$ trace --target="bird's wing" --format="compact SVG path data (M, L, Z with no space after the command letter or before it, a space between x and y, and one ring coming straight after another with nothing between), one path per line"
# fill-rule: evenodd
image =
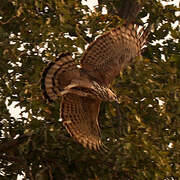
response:
M147 34L143 29L139 31L138 32L138 27L135 25L129 24L131 25L125 26L121 26L110 31L99 37L89 45L82 58L81 61L82 70L84 70L91 76L96 79L97 82L100 83L105 86L108 86L111 82L119 73L123 68L129 64L130 61L136 57L141 55L141 49L145 40L147 36Z
M91 99L87 97L83 97L76 95L70 94L66 94L65 96L64 94L61 104L60 115L63 121L63 125L65 126L67 130L74 139L80 143L85 147L89 147L91 149L98 150L101 146L102 144L101 139L100 130L98 122L98 117L100 105L100 102L93 99Z
M50 101L55 100L57 99L61 91L71 82L73 78L75 78L79 76L79 70L75 64L73 59L72 58L69 54L62 54L58 57L57 58L55 62L53 62L49 63L47 67L44 70L42 74L41 83L41 89L42 87L44 97Z

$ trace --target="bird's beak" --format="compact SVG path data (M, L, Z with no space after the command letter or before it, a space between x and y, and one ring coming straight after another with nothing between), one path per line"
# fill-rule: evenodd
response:
M115 102L119 104L120 104L120 101L117 96L114 101Z

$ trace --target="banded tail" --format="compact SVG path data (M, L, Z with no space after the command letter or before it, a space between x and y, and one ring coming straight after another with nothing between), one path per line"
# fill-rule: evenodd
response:
M62 54L58 57L57 58L55 62L53 62L49 63L47 67L44 70L42 74L41 83L41 88L43 92L44 97L50 102L55 100L60 96L60 92L69 84L71 83L72 79L78 76L79 74L79 70L75 64L73 59L72 58L69 53L65 53L67 54Z

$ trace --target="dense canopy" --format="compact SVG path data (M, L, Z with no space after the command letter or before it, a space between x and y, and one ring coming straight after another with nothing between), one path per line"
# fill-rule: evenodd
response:
M180 37L178 21L178 8L173 5L164 6L157 0L144 1L144 5L135 22L144 26L148 23L154 23L154 31L150 33L147 45L144 50L142 59L137 59L112 83L112 88L121 100L120 104L114 103L105 103L101 105L99 118L103 142L108 148L107 152L97 152L86 149L69 137L59 117L59 102L49 103L42 98L40 86L41 74L48 62L54 61L57 55L62 52L70 52L78 63L87 45L104 32L125 22L119 17L117 12L123 7L123 0L114 1L101 0L93 11L77 0L48 0L44 1L38 0L1 0L0 11L0 179L16 180L18 174L23 174L24 178L32 180L61 179L73 180L80 179L95 180L108 179L132 180L153 179L178 179L180 175L180 60L180 46L179 41ZM17 118L11 112L9 106L16 101L16 106L21 108L21 112Z

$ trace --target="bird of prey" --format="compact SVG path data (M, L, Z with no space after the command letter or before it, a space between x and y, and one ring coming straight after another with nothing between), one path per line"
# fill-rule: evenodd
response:
M112 102L117 100L115 93L110 88L110 84L121 71L131 63L134 58L141 56L141 52L149 32L149 28L138 30L138 25L131 23L129 24L125 24L112 29L100 36L90 44L82 56L80 63L80 68L76 65L74 60L69 53L64 53L57 57L55 62L51 62L45 69L42 74L41 86L43 91L44 97L50 101L55 101L60 95L62 98L60 108L60 115L63 121L63 124L71 136L85 147L96 150L100 149L103 144L101 140L101 135L98 120L98 116L101 102L104 101Z

